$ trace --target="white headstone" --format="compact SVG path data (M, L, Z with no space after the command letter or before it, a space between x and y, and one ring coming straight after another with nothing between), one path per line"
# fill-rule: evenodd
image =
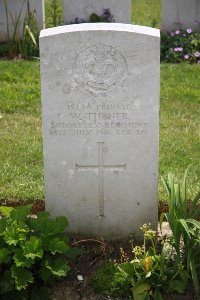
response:
M23 28L25 17L27 14L27 0L6 0L7 4L8 14L8 19L7 21L6 12L5 2L4 0L0 0L0 41L5 41L7 38L8 34L7 23L9 28L9 33L10 39L12 39L14 32L14 28L16 24L16 22L19 16L20 16L19 21L19 36L22 37L23 33ZM43 29L45 24L44 4L44 0L29 0L29 3L30 11L33 12L35 11L36 13L37 22L39 29ZM14 20L14 25L13 23Z
M102 15L103 9L110 9L111 14L115 17L114 18L115 22L122 23L131 23L131 0L77 0L62 0L63 6L63 12L65 24L69 24L71 22L75 23L74 22L75 18L84 19L89 22L90 14L94 13L98 15Z
M46 209L54 215L66 215L69 220L71 233L77 233L89 236L100 235L107 239L115 239L125 237L134 232L138 238L140 234L139 226L150 221L156 229L157 219L157 194L159 111L159 91L160 45L159 30L150 28L125 24L106 23L92 24L69 25L41 31L40 43L41 59L41 74L43 118L44 157L45 173Z
M162 3L162 26L164 30L166 30L170 31L176 29L184 29L191 28L195 31L199 31L200 29L200 0L163 0Z

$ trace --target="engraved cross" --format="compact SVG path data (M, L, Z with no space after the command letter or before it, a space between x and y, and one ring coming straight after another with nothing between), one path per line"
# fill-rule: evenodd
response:
M118 165L107 164L109 165L104 164L103 149L104 142L97 142L98 146L98 164L96 165L80 165L76 163L76 170L84 170L97 169L99 173L99 215L103 217L104 215L104 170L114 170L112 169L119 170L125 170L126 168L126 164L121 164L123 165L117 164Z

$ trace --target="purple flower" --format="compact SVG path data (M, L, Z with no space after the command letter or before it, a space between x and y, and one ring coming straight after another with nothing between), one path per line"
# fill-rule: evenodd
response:
M200 55L200 51L199 53L198 51L194 53L194 55L195 57L199 57Z
M177 52L182 52L183 50L183 48L181 47L178 47L174 48L174 51Z
M175 36L175 33L173 32L170 33L171 36Z
M197 64L200 64L200 60L199 61L198 59Z
M190 33L188 34L192 33L192 29L190 28L189 27L186 31L188 32L186 33Z
M181 34L180 33L180 30L176 30L175 33L177 35Z
M187 59L185 60L189 59L189 55L187 54L185 54L184 57L184 59Z

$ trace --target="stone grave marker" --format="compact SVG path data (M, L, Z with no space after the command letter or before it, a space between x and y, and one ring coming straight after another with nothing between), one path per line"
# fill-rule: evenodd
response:
M43 122L44 155L46 202L46 209L51 212L53 216L64 215L68 217L70 226L68 231L86 236L100 235L107 239L117 239L127 237L132 233L140 237L139 227L143 224L149 222L156 228L157 222L158 149L159 117L159 77L160 45L159 30L145 27L126 24L104 23L93 24L68 25L41 31L40 42Z
M7 38L8 32L7 28L7 24L8 24L9 32L10 39L12 39L14 31L14 27L12 19L13 18L15 25L18 18L19 14L20 15L19 36L22 37L23 33L23 26L25 17L27 13L27 0L6 0L7 2L8 14L8 21L6 15L6 10L4 0L0 0L0 41L5 41ZM38 27L43 30L45 23L44 4L44 0L29 0L29 5L31 13L32 12L36 11L36 15Z
M87 21L89 21L90 16L93 12L94 13L98 15L102 15L103 9L110 9L111 14L115 17L114 18L115 22L122 23L131 23L131 0L91 0L62 0L63 6L63 12L65 24L69 24L71 22L75 23L74 22L75 18L83 19Z
M170 31L176 29L186 29L191 28L195 31L200 31L200 0L163 0L162 3L162 26L164 30L166 30Z

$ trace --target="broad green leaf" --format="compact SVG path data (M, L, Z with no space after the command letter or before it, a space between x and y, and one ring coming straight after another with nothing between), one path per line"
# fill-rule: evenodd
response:
M62 276L66 276L67 272L69 271L69 267L65 259L59 258L49 257L49 259L47 259L45 266L50 270L53 275L61 277Z
M60 216L55 219L56 227L59 232L61 232L65 231L68 226L68 221L66 217L64 216Z
M128 275L132 277L135 276L135 271L134 264L129 262L125 263L122 263L117 266L120 271L127 274Z
M15 246L21 241L26 240L26 234L27 230L26 228L22 228L22 224L17 224L17 222L15 221L13 222L12 222L10 226L8 226L4 232L4 238L5 242L9 245L13 245Z
M31 207L33 206L30 205L26 205L28 206L22 206L16 209L11 211L10 216L11 219L19 221L25 221L28 215L30 215L31 211Z
M142 280L143 281L139 281L135 283L133 287L134 295L138 295L150 290L151 289L151 285L147 282Z
M66 253L69 247L70 246L66 245L66 243L58 238L54 238L50 241L49 246L49 250L50 250L52 254L61 253Z
M47 213L41 212L43 213L39 213L37 219L34 219L30 220L30 224L32 229L33 229L41 235L47 237L52 237L59 234L64 233L65 229L68 224L67 219L64 217L58 217L55 219L51 219L49 218L49 214Z
M8 249L4 247L2 248L0 248L0 264L5 263L7 264L10 260L10 253Z
M17 249L16 253L13 256L14 261L16 266L19 267L26 267L28 268L35 262L34 259L27 259L22 253L22 249Z
M13 266L12 269L12 277L13 277L15 281L16 289L20 291L22 289L26 289L29 284L32 283L33 283L33 277L32 273L28 270L24 268L19 268L15 266Z
M29 259L41 258L43 255L43 251L41 241L40 239L34 236L32 236L29 241L26 241L23 246L22 248L23 250L23 254L27 259L31 258Z
M14 210L16 210L14 208L5 206L0 206L0 213L1 213L6 217L10 217L10 213Z

